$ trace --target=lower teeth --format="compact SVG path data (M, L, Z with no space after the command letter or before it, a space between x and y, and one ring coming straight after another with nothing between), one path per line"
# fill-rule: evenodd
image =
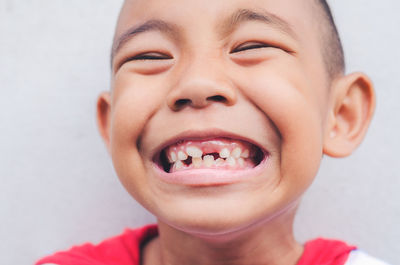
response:
M179 160L172 164L170 164L170 170L166 172L173 172L190 169L198 169L202 168L204 169L208 168L223 169L243 169L247 167L251 167L252 163L242 158L236 159L232 157L228 157L227 159L218 158L214 161L214 157L210 155L207 155L202 158L191 158L190 164L187 160L183 161Z

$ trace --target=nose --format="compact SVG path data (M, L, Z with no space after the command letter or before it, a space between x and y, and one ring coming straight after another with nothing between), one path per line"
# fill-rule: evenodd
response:
M186 107L190 107L198 109L204 108L212 104L219 103L228 106L235 105L237 98L237 94L232 84L227 80L226 76L222 71L218 71L215 67L208 67L204 61L203 64L192 65L186 68L186 70L182 72L176 86L171 91L167 98L167 102L170 109L174 111L178 111Z

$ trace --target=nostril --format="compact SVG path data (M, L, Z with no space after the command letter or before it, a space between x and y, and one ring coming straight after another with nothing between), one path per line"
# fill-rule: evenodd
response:
M180 109L184 107L186 106L184 105L189 105L193 102L189 99L180 99L176 101L175 104L174 103L176 109Z
M209 97L208 96L207 100L218 102L226 102L227 100L226 98L220 95L217 95Z
M202 97L197 97L193 98L193 100L189 98L183 98L176 100L174 104L173 105L173 110L176 111L182 110L184 108L188 106L190 106L194 108L201 108L205 107L210 103L212 102L227 103L228 101L226 97L219 95L215 95L206 98Z

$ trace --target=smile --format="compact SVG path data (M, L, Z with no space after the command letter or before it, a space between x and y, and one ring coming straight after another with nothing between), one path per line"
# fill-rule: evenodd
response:
M190 141L180 141L177 143L167 147L161 154L160 161L162 161L163 168L166 172L170 173L187 170L211 168L216 169L241 169L252 168L260 162L262 158L262 153L260 149L255 146L245 142L223 138L216 138L218 139Z
M168 182L199 186L221 185L239 181L257 174L266 163L266 161L269 156L268 152L257 145L241 139L237 139L229 137L211 137L209 138L179 139L166 146L158 153L154 159L154 163L159 176L164 180Z

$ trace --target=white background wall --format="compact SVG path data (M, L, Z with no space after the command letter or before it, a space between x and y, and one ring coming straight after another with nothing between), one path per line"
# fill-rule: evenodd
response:
M0 233L0 264L31 264L40 256L87 241L98 242L102 239L119 233L126 227L135 227L155 220L129 197L117 180L109 158L97 133L95 121L95 100L99 92L108 89L109 79L108 56L115 21L122 0L35 0L0 0ZM325 158L316 181L304 199L296 223L297 236L301 240L317 236L337 237L358 245L369 252L394 264L400 264L400 164L398 151L400 147L400 69L400 17L398 13L400 2L396 0L331 0L345 48L349 71L362 70L370 74L376 85L378 104L375 119L365 142L351 158L339 160Z

